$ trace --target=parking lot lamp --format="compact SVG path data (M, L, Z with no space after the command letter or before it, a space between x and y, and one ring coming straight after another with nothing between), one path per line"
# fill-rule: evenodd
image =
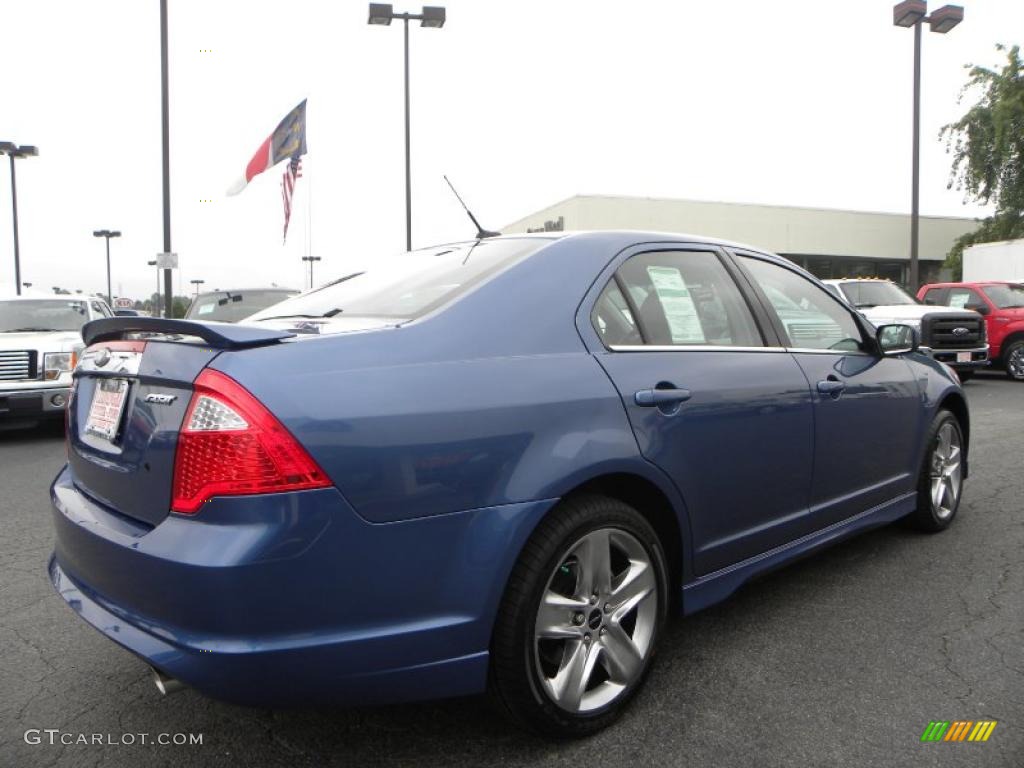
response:
M389 26L394 19L401 19L404 24L404 100L405 122L405 165L406 187L406 241L407 251L411 251L411 181L410 158L410 119L409 76L409 20L419 20L424 28L442 28L446 20L446 11L444 7L423 7L420 14L404 13L395 13L391 4L369 3L369 25Z
M121 231L102 229L104 230L97 230L93 232L94 237L104 237L106 240L106 252L107 274L108 291L107 298L108 305L113 309L112 294L111 272L110 255L110 239L120 237Z
M912 184L911 239L909 288L914 295L920 286L919 275L919 183L920 151L920 79L921 57L921 28L923 23L927 21L932 32L943 34L947 33L963 20L964 9L960 6L946 5L927 16L927 3L923 0L904 0L893 7L893 25L914 29L913 100Z
M194 297L197 297L199 292L199 286L205 283L205 280L201 279L194 279L189 282L195 286L195 292Z
M17 295L21 294L20 258L19 249L16 180L15 160L27 157L33 157L38 155L38 148L30 145L23 145L19 146L12 142L2 141L0 145L0 155L8 155L10 159L13 221L15 285Z
M313 272L314 262L320 261L322 257L316 256L305 256L301 257L304 262L309 262L309 286L311 289L314 287L314 283Z

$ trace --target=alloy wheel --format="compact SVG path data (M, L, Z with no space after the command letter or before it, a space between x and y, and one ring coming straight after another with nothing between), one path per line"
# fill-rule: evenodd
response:
M946 422L941 426L936 434L932 452L931 469L931 500L934 513L939 519L943 520L951 516L956 509L962 486L961 455L961 441L959 433L952 422Z
M1012 378L1016 379L1024 379L1024 345L1017 345L1012 350L1006 362L1006 368Z
M652 648L658 617L657 579L651 557L637 538L621 529L601 528L587 534L570 546L561 558L548 580L538 607L534 632L535 664L542 686L550 699L559 707L573 713L591 712L611 704L641 677Z

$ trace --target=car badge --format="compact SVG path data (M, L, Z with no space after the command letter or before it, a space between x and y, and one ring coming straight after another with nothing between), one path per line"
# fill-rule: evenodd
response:
M109 362L112 356L110 350L107 348L102 348L97 354L94 360L95 365L98 367L103 367Z
M952 330L953 335L963 335L969 333L969 329L965 327L957 327Z
M164 405L170 405L177 399L177 395L156 393L151 393L145 397L145 402L150 403Z

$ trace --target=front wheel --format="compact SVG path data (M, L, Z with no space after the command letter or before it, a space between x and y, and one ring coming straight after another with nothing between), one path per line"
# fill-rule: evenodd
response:
M926 452L919 476L917 508L910 516L910 522L919 529L930 532L942 531L950 525L955 517L960 503L963 484L964 439L960 424L954 415L948 410L941 410L934 419L928 434Z
M1018 381L1024 381L1024 340L1018 340L1009 345L1003 352L1003 356L1005 361L1005 368L1008 376L1012 379Z
M491 690L500 704L514 720L532 729L557 738L587 736L611 724L644 682L666 619L668 600L667 570L663 547L651 525L633 508L617 500L599 496L587 496L562 502L538 527L523 550L509 580L496 623L492 645Z

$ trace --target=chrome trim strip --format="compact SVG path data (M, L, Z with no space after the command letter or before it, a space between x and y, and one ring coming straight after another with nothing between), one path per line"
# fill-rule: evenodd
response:
M758 352L779 353L787 351L781 347L758 347L736 346L694 345L611 345L610 350L617 352L671 352L686 351L717 352Z

